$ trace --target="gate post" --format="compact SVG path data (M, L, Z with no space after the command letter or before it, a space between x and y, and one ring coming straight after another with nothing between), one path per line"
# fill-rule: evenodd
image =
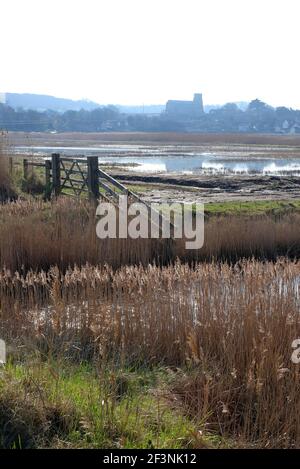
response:
M45 163L45 180L46 186L50 187L50 176L51 166L51 162L48 160L46 160Z
M13 172L13 158L11 157L9 157L9 175L12 176Z
M55 153L53 154L52 155L52 175L53 191L55 196L59 196L61 188L61 183L60 164L60 154Z
M27 159L23 159L23 175L25 182L28 178L28 161Z
M90 200L97 200L99 197L99 185L98 164L98 158L97 156L93 156L91 157L87 157L88 175L88 186L89 196Z
M45 185L46 187L45 192L45 196L46 200L49 200L51 196L51 161L47 160L45 162Z

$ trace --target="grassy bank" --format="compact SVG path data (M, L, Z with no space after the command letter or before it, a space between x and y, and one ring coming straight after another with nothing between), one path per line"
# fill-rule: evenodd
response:
M11 448L41 448L46 447L61 448L165 448L208 447L221 444L221 438L215 438L210 435L204 438L199 426L185 415L180 407L171 400L168 387L171 380L168 369L131 371L111 368L105 371L87 364L75 365L59 362L38 362L34 360L21 364L9 364L1 375L0 386L1 390L0 403L0 447Z
M280 200L250 201L243 202L239 201L231 201L220 203L209 203L205 204L205 213L210 216L217 215L217 216L224 215L244 215L248 216L255 215L272 215L276 216L283 215L300 211L300 200L286 200L280 201Z

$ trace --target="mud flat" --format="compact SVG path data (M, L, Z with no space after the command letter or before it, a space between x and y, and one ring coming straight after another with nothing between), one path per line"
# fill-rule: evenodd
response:
M82 146L91 145L123 143L130 144L160 145L165 144L206 146L210 147L215 144L219 146L229 147L233 145L252 146L292 146L300 148L300 135L249 134L245 133L234 134L194 133L178 133L162 132L158 133L132 132L108 132L94 133L72 132L59 133L33 132L9 132L10 140L13 145L32 145Z
M113 171L112 172L116 178L125 182L133 184L139 184L141 188L140 192L143 192L143 184L145 188L144 198L148 200L157 201L173 201L192 202L201 201L206 203L213 202L219 202L235 200L246 201L271 200L281 200L300 199L300 178L295 176L235 176L231 175L205 176L192 176L168 174L154 175L129 174L124 172L120 173ZM151 190L146 190L148 184L151 184Z

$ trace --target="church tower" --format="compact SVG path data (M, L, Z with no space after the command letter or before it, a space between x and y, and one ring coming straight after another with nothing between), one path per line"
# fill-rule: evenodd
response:
M202 95L201 93L198 93L194 94L194 100L193 98L194 107L194 111L196 114L200 114L204 113L203 100Z

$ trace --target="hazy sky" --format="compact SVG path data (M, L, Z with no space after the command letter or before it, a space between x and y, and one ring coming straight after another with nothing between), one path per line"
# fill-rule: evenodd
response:
M284 105L300 108L300 41L299 36L300 0L71 0L0 0L0 41L1 47L0 78L0 91L41 93L76 99L87 98L105 104L109 103L130 104L165 103L167 99L190 99L194 92L202 92L205 104L253 99L257 97L273 105Z

